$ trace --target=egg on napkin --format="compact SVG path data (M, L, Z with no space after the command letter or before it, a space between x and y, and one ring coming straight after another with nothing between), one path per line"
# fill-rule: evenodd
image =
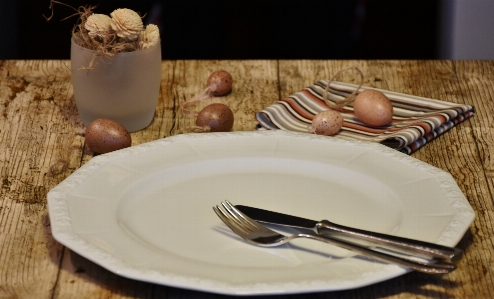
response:
M356 117L360 120L365 124L372 126L382 126L387 124L391 122L393 115L393 107L388 97L381 92L376 90L371 89L367 89L357 95L353 102L354 113Z
M331 136L339 132L343 124L344 120L343 116L338 112L330 109L320 112L313 118L311 126L309 126L309 132L319 135Z

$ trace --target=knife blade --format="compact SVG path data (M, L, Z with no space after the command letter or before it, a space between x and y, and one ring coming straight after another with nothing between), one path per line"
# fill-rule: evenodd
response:
M234 205L237 209L256 221L301 229L310 230L324 237L347 241L369 248L377 247L401 254L410 255L428 259L440 259L455 262L459 260L462 255L462 250L458 248L450 247L422 241L358 229L333 223L326 220L317 221L313 220L248 206L240 205Z

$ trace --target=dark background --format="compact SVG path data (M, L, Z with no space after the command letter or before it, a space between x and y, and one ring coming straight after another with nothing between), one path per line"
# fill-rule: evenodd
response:
M99 5L94 12L108 14L116 8L130 8L145 16L144 23L153 23L160 26L163 59L434 59L438 58L438 39L440 19L440 0L138 0L83 0L60 0L76 8L82 5ZM0 59L69 59L71 30L77 22L77 17L61 20L75 12L64 5L54 5L54 17L48 23L42 15L51 16L50 0L0 0Z

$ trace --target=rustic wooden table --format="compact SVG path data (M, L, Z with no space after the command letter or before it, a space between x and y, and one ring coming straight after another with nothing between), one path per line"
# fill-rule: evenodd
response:
M466 253L455 272L442 276L433 276L413 272L384 282L354 290L313 294L275 296L271 298L491 298L494 293L494 208L493 204L494 182L494 61L316 61L312 60L276 61L247 60L243 61L163 61L161 93L154 121L147 129L132 134L133 145L139 144L176 134L182 129L193 124L193 120L182 116L178 111L179 104L191 98L203 90L206 78L215 70L225 69L231 72L235 80L233 93L213 100L230 105L235 115L234 130L255 130L256 121L253 114L266 106L321 79L326 79L347 66L358 66L365 75L364 85L453 102L469 104L476 107L476 115L413 154L417 158L451 173L475 210L477 217L458 245ZM55 241L51 234L46 197L48 191L93 157L93 153L84 146L84 130L74 102L68 61L0 61L0 298L223 298L224 296L174 288L126 279L114 274L76 254ZM352 82L352 74L348 73L337 80Z

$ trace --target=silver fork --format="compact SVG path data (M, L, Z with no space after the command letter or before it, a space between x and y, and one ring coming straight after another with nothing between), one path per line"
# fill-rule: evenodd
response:
M433 274L441 274L448 273L456 269L455 265L447 262L434 260L427 262L412 260L376 251L350 243L344 241L322 237L318 235L304 234L300 233L286 236L272 230L250 218L234 207L229 201L225 201L221 206L217 205L213 209L221 220L235 233L249 243L257 246L266 247L272 247L281 245L291 241L296 238L307 238L335 245L352 251L380 262L389 263L421 272Z

